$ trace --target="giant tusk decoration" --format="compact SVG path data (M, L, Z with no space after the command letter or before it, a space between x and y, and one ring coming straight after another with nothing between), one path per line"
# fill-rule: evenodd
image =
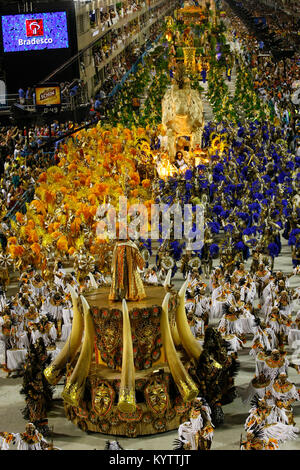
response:
M185 281L180 290L178 294L179 302L176 312L176 322L181 342L183 346L189 357L193 358L198 360L202 351L202 348L200 344L193 335L191 331L190 327L188 323L185 311L185 295L188 282L189 281Z
M166 291L167 293L168 291L172 286L171 283L171 279L172 269L169 269L169 270L166 276L163 286Z
M181 343L179 335L176 324L176 318L172 319L171 318L170 324L171 332L174 343L178 347ZM172 290L171 277L172 273L172 269L171 268L168 272L164 282L163 286L166 292L170 292Z
M167 293L162 304L161 329L164 349L165 349L166 356L170 371L184 401L190 401L198 396L198 390L195 384L189 375L182 363L177 353L173 340L172 336L169 322L168 307L170 297L170 293Z
M72 286L68 285L68 288L71 295L72 300L73 316L72 327L70 335L63 348L52 363L44 370L44 374L48 382L53 385L57 384L62 376L67 363L71 363L73 360L81 344L83 329L84 322L83 321L83 317L78 308L78 296Z
M89 271L88 275L91 282L92 288L94 289L98 289L98 286L92 273L90 272Z
M181 342L177 327L176 322L176 321L170 323L170 327L171 333L175 346L180 346Z
M128 413L132 413L136 410L135 393L135 369L134 362L132 338L130 321L129 317L127 304L124 298L122 303L123 319L123 342L122 365L121 379L119 395L118 408L121 412Z
M87 376L89 372L90 365L92 358L95 332L92 318L90 313L90 309L85 297L81 295L80 296L83 308L84 316L84 337L79 358L70 378L68 380L62 393L62 398L70 405L78 407L83 395L85 382Z

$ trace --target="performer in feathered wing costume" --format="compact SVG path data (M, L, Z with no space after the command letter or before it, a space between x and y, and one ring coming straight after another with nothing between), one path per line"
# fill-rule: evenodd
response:
M176 439L174 443L180 448L192 450L210 450L213 437L213 426L211 422L211 409L203 398L198 397L194 400L190 415L190 420L181 424L178 430L178 439Z
M261 426L265 437L275 439L279 442L283 442L287 440L292 440L297 438L298 428L292 425L285 424L281 422L277 421L277 418L274 413L272 404L267 403L269 401L266 397L260 399L255 396L252 401L252 407L249 412L249 415L245 423L245 430L248 432L253 432L257 426Z
M300 400L300 390L298 390L294 384L287 379L287 374L281 373L275 380L270 388L270 392L274 400L276 407L280 408L280 413L284 418L283 422L290 425L295 425L295 424L292 406L293 402Z
M113 254L112 265L112 282L108 300L121 300L123 299L136 301L144 299L146 295L142 281L137 268L142 269L144 268L145 262L134 242L129 240L125 241L118 241L115 246Z
M245 440L241 439L240 444L240 450L278 450L279 448L278 442L276 439L270 438L265 435L264 428L258 425L253 431L247 433Z

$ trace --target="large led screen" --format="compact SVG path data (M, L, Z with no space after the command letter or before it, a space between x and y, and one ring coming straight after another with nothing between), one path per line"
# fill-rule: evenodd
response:
M67 22L67 16L66 12L54 12L52 13L46 13L26 14L2 16L2 24L3 46L4 52L21 52L68 48L69 44Z

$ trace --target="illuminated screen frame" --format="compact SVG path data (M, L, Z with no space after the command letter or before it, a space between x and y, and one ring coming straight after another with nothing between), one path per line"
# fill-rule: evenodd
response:
M1 15L3 52L10 53L38 52L48 50L68 49L70 45L67 11L58 11L54 12L31 13L12 15ZM15 29L18 33L13 33Z
M44 84L40 85L35 85L35 104L37 108L42 108L56 106L61 106L61 89L59 84Z

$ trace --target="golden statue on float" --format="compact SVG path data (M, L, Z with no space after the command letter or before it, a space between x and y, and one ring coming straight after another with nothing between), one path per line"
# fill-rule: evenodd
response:
M169 271L164 286L142 288L147 297L140 300L108 300L121 292L116 283L110 288L96 289L79 298L70 285L69 289L72 297L74 318L70 336L61 352L44 372L48 381L54 385L66 374L66 383L62 394L67 417L82 429L116 435L125 435L131 437L177 429L180 424L186 420L194 399L198 394L198 388L189 373L189 366L194 368L202 351L201 345L192 334L185 314L185 294L188 283L184 284L179 292L173 291L170 285L171 271ZM138 266L141 265L137 247L127 246L131 249L126 253L127 243L117 242L112 270L112 279L117 283L128 276L133 277ZM132 261L131 270L127 270L127 259Z
M182 64L178 64L175 79L175 83L172 84L171 88L167 90L162 101L162 123L168 138L168 151L170 158L174 159L177 151L177 143L179 139L183 137L187 138L188 145L190 150L202 146L202 137L204 126L204 119L203 106L201 96L198 90L192 89L189 79L185 77L185 66Z
M182 8L175 10L175 17L177 21L182 21L183 23L188 25L193 24L201 24L206 18L209 11L211 11L214 20L216 16L216 9L214 0L198 0L197 5L191 0L186 0Z

